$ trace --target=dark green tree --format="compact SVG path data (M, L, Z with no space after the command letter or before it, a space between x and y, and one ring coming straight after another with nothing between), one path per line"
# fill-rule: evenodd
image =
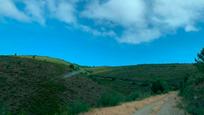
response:
M36 55L33 55L32 58L35 59L36 57Z
M165 91L165 87L164 82L160 80L155 80L157 81L153 81L152 84L151 88L152 92L152 93L156 94L163 93Z
M198 52L197 58L195 59L196 63L195 65L196 65L200 72L204 72L204 47L199 54Z
M69 66L71 70L75 70L75 65L74 64L70 64Z

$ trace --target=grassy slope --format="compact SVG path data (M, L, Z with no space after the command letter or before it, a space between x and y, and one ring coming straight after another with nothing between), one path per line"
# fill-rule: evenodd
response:
M194 66L190 64L154 64L151 65L142 65L130 66L112 67L101 67L91 68L88 70L92 71L91 75L101 76L108 77L125 78L130 78L147 79L155 79L155 77L157 77L163 79L167 79L183 77L184 74L189 74L189 70L191 73L194 68Z
M182 83L185 77L187 77L195 71L195 67L193 65L189 64L156 64L154 65L140 65L132 66L112 67L105 67L87 68L90 72L89 77L90 75L92 79L100 84L110 87L124 94L129 94L133 92L133 91L137 91L141 90L143 93L145 90L149 90L152 81L157 80L161 80L167 82L168 85L173 89L178 89Z
M53 85L53 86L57 83L62 83L58 79L61 75L69 71L71 71L63 65L39 61L36 61L31 59L15 57L10 57L2 56L4 57L0 57L0 82L1 87L0 92L0 101L8 110L9 111L13 113L16 113L25 111L21 109L29 109L31 108L25 108L33 105L32 104L38 101L41 102L40 94L48 94L50 93L46 90L48 89L46 85ZM53 83L48 82L52 79ZM31 100L36 100L35 102L33 101L31 103ZM34 110L35 107L30 107ZM56 88L58 87L57 85Z
M42 62L39 58L35 59L30 58L26 57L5 56L1 56L0 59L0 109L5 108L8 110L0 110L0 112L9 111L16 114L18 113L35 114L39 115L44 114L44 115L48 114L51 115L55 113L53 112L58 112L65 107L77 101L88 103L91 105L94 105L103 91L104 89L93 81L86 78L76 77L64 79L63 76L65 73L72 72L72 68L66 64L62 64L52 60L51 62L43 60Z
M45 61L53 63L66 65L70 65L71 63L61 59L49 57L47 56L32 56L26 55L28 56L23 55L25 56L18 56L16 57L22 58L26 59L25 58L31 59L35 58L37 60L41 61Z

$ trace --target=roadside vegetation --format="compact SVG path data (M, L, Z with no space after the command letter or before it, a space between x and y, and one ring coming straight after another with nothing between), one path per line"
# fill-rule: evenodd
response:
M198 55L195 66L196 66L198 71L197 70L196 74L191 74L189 78L185 80L185 84L183 88L181 89L181 93L180 93L183 98L184 106L187 111L193 115L204 115L204 49L202 49L202 50Z

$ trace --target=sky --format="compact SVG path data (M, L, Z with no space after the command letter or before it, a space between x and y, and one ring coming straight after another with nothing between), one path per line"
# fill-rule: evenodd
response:
M126 65L164 63L193 63L197 54L204 46L204 0L124 0L43 0L0 0L0 55L10 55L16 53L19 55L37 55L54 57L59 58L82 65L97 66L112 65L110 66Z

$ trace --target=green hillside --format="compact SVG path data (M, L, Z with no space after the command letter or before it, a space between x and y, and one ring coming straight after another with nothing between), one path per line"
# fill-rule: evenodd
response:
M144 89L149 90L153 82L157 80L160 81L165 82L170 90L175 90L180 88L183 83L183 81L193 73L195 73L196 69L192 64L157 64L153 65L141 65L131 66L111 67L103 67L87 68L90 74L89 75L92 79L100 84L105 86L110 87L120 92L125 94L129 94L133 92L131 91L137 90L135 91L142 90L144 93Z
M65 64L54 63L46 60L41 61L41 60L33 58L9 56L1 56L0 59L0 109L1 115L17 115L15 114L24 115L53 115L56 113L60 113L67 112L68 109L72 109L71 106L80 100L80 106L87 107L81 103L86 103L90 105L96 105L96 102L101 94L104 92L104 88L93 82L93 81L86 78L77 77L77 76L71 78L64 78L64 75L67 74L72 73L74 68ZM77 111L83 111L82 109ZM83 75L78 75L79 76Z
M181 77L181 78L185 75L191 73L196 68L191 64L147 64L145 65L128 66L114 67L101 67L89 68L90 71L92 71L91 75L109 77L125 78L129 78L146 79L155 79L155 77L158 77L162 79L169 79L173 78L174 80L175 76L177 78Z
M125 101L129 101L141 99L145 97L183 88L185 82L188 77L196 72L196 68L190 64L166 64L144 65L114 67L87 67L81 66L67 62L66 61L54 58L39 56L0 56L0 114L3 115L75 115L81 112L86 111L91 107L113 106Z
M61 59L49 57L47 56L35 56L37 55L32 56L26 55L28 56L23 55L25 56L16 56L20 58L21 57L22 58L35 59L41 61L45 61L53 63L66 65L70 65L71 63Z

